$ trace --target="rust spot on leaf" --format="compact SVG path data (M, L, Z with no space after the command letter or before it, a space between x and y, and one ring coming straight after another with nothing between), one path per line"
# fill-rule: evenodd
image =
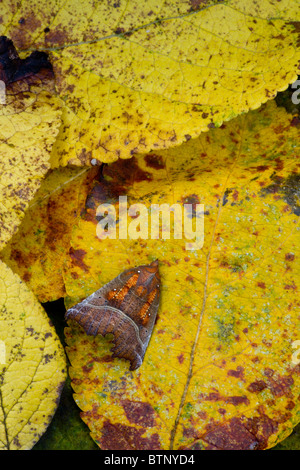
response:
M295 32L298 36L298 39L297 46L300 46L300 22L298 21L292 21L287 24L289 24L293 26L294 28L294 34Z
M177 357L177 358L180 364L182 364L184 361L184 355L182 353L178 356Z
M199 398L206 401L218 402L222 402L231 404L235 406L242 404L248 405L250 403L248 398L245 396L223 396L217 391L215 392L210 392L207 396L200 394Z
M75 250L71 247L69 251L69 253L74 265L78 266L86 272L88 272L89 268L83 261L83 259L86 253L86 251L81 249Z
M148 166L152 168L157 170L162 169L165 167L162 157L159 155L153 154L149 154L145 156L145 161L147 165Z
M284 396L290 396L291 392L291 387L294 383L294 379L290 376L284 376L276 375L276 376L269 379L269 387L273 395L277 397Z
M288 410L290 410L294 409L296 405L295 402L294 402L291 400L289 400L285 408Z
M294 261L295 257L296 256L292 253L286 253L285 256L285 260L290 261Z
M117 185L118 188L123 187L123 194L128 191L128 187L132 186L135 182L148 181L153 181L153 175L149 172L144 171L138 164L138 159L135 157L133 157L128 160L122 160L114 163L108 166L105 166L103 172L103 177L109 181L113 180L112 181L111 186Z
M253 393L258 393L265 389L267 386L266 382L265 382L262 380L257 380L259 381L252 382L247 388L247 390Z
M199 437L199 433L197 431L194 427L188 427L190 428L183 427L183 436L189 439L191 438L196 439Z
M266 415L253 418L247 418L243 417L239 418L233 418L226 423L219 426L215 426L201 438L208 443L208 449L239 450L246 450L263 449L267 447L268 439L277 429L277 425Z
M127 419L132 423L146 428L155 426L155 413L152 407L149 403L130 401L132 400L123 400L122 403Z
M284 285L284 289L287 290L297 290L297 286L295 285L294 281L290 284L288 284Z
M265 368L264 371L264 375L268 377L272 377L274 374L274 370L270 368Z
M196 205L199 204L200 204L199 196L196 194L191 194L181 198L181 200L182 204L187 205L191 205L192 207L191 206L192 211L191 212L191 216L192 218L196 217L197 214L196 209ZM190 216L190 214L187 215Z
M135 427L118 424L114 424L107 420L103 423L102 436L99 440L100 447L104 450L155 450L161 448L158 434L156 433L151 436L146 438L142 437L145 431L145 428L138 429Z
M294 116L291 122L291 126L295 127L300 128L300 120L298 116Z
M235 406L237 406L241 404L249 405L250 403L248 397L244 396L231 396L226 399L226 402L231 404Z
M208 445L208 449L235 450L250 450L258 448L259 443L257 439L247 430L241 420L237 418L233 418L231 421L212 430L206 433L202 438Z
M266 287L265 283L263 282L259 282L258 281L257 286L263 289L267 288Z
M191 4L190 11L196 11L200 9L201 7L205 6L208 2L208 0L190 0L189 2L190 6Z
M238 366L236 370L228 370L227 375L230 376L235 377L240 379L244 379L244 368L240 366Z
M59 24L55 29L47 31L46 35L45 40L48 44L54 45L64 45L70 41L70 37L69 39L66 29L67 28L61 28L60 29Z

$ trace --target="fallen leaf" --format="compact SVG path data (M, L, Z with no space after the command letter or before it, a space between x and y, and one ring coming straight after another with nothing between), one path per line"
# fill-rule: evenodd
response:
M46 429L56 409L66 376L66 364L64 352L56 333L45 312L25 284L4 263L0 261L0 346L2 351L0 363L0 450L24 450L32 448Z
M54 95L54 79L52 70L46 67L46 62L42 62L42 69L27 70L22 64L12 44L0 37L0 77L5 84L3 101L0 105L0 240L0 248L2 248L16 231L32 198L39 187L42 180L50 167L50 152L57 135L60 124L60 99ZM10 56L14 56L13 71L10 64L7 65L7 58L3 50Z
M63 276L62 268L69 251L71 233L81 209L84 205L89 186L100 170L96 168L60 168L62 169L51 170L43 181L34 198L30 203L22 223L18 231L10 240L0 254L0 258L16 273L24 280L40 302L47 302L56 300L66 295Z
M253 111L177 148L153 153L104 168L103 182L96 182L86 201L86 208L73 231L71 242L73 257L66 263L64 275L68 307L83 299L127 268L147 263L158 258L161 278L161 301L156 324L142 365L134 372L130 372L128 361L111 356L112 338L99 336L91 338L73 321L66 330L67 352L71 363L70 372L76 402L82 411L82 418L89 427L93 438L103 450L170 449L263 449L272 447L288 435L299 420L299 366L292 362L293 342L299 338L298 320L299 312L299 278L297 264L299 253L299 181L297 156L299 152L299 128L293 125L293 117L272 101L257 111ZM192 204L194 224L197 218L196 204L204 203L204 243L201 249L189 249L189 239L98 239L96 229L101 219L98 207L103 203L113 204L118 215L120 195L128 197L128 207L135 203L143 203L149 209L151 204ZM128 224L145 220L135 214L129 217ZM116 227L120 226L120 219L117 215Z
M15 41L19 50L28 53L34 49L49 52L55 73L57 90L64 103L62 125L52 153L52 167L70 164L83 165L100 162L110 162L136 154L178 145L248 110L257 108L295 80L299 71L299 2L263 0L258 3L244 0L193 2L164 2L157 0L142 2L136 0L112 2L85 3L79 6L76 0L51 2L42 0L37 3L32 1L2 8L0 30Z

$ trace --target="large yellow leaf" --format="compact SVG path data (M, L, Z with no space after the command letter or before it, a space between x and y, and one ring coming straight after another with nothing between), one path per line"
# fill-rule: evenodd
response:
M42 0L38 2L8 2L1 11L0 32L12 38L22 51L36 49L49 51L55 71L57 90L64 101L63 122L53 153L52 165L87 164L94 160L108 162L156 149L177 145L241 113L258 107L296 79L300 56L299 45L299 1L239 0L196 2L190 1L174 2L129 0L92 2Z
M292 359L294 341L299 340L299 218L300 211L298 163L300 130L294 124L293 117L272 101L258 111L253 111L177 148L150 154L127 162L114 164L105 169L103 183L96 182L72 238L72 249L80 255L80 263L70 259L65 271L66 290L70 297L68 306L87 296L130 266L138 266L158 258L162 282L161 303L154 331L142 367L131 373L127 361L110 356L110 338L90 337L73 321L66 330L71 377L76 400L96 442L104 449L172 449L189 448L262 449L271 447L288 435L299 420L299 397L300 383L299 366ZM113 204L118 210L118 195L128 195L128 205L138 202L149 208L152 203L203 203L205 207L205 235L203 249L189 250L184 239L156 240L99 240L96 234L98 206L104 202ZM129 221L138 222L134 216Z
M64 351L52 325L43 309L24 283L2 262L0 262L0 385L0 449L21 450L30 449L47 428L57 406L66 375L66 367Z
M46 71L38 76L29 77L8 85L4 91L3 101L0 105L0 247L1 249L16 231L32 198L39 187L42 180L50 167L50 152L58 132L61 121L60 100L54 95L54 84L53 73Z
M49 172L42 183L40 188L31 202L19 230L11 239L0 254L0 258L26 282L40 302L53 301L65 296L64 280L62 273L62 267L69 252L70 239L73 226L76 222L78 214L84 204L89 185L98 172L98 168L60 168Z

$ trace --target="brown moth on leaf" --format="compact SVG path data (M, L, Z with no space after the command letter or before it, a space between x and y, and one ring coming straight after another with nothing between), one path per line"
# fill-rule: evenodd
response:
M83 328L88 335L104 335L112 333L114 337L113 357L125 358L131 362L130 370L134 370L141 366L150 339L158 310L160 293L160 279L157 259L150 264L128 269L81 302L69 309L64 318L76 320Z

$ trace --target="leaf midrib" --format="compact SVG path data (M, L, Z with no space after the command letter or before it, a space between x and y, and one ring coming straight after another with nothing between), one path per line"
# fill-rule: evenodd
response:
M216 229L219 221L222 208L222 204L219 204L219 206L215 222L211 238L209 249L206 257L205 280L203 288L203 298L201 310L197 329L194 342L191 350L189 367L188 374L184 389L182 394L178 411L174 424L170 434L170 441L169 450L174 450L174 442L181 414L185 401L193 374L193 369L195 353L197 347L202 324L203 317L205 312L207 296L209 265L210 259L215 237ZM241 131L239 143L237 146L236 155L232 164L228 170L228 175L223 185L221 201L226 189L228 186L228 181L235 165L240 155L241 146L243 141L243 137L244 125L241 127Z

